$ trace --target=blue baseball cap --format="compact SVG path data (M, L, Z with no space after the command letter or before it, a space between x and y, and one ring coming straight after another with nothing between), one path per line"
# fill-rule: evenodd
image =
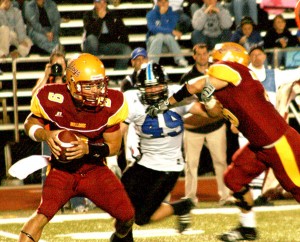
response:
M139 48L135 48L132 52L131 55L131 59L133 59L133 60L137 58L138 56L142 56L146 58L147 58L147 52L144 48L140 47L137 47Z

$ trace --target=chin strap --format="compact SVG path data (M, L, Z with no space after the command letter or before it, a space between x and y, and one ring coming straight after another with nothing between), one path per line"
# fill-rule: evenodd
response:
M32 236L33 235L31 235L28 233L22 230L21 229L21 233L25 234L26 236L34 242L36 242Z

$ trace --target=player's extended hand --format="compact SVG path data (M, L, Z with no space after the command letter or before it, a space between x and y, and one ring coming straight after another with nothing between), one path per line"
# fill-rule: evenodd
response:
M214 85L213 87L210 83L206 83L206 84L200 94L201 95L197 95L200 99L200 100L204 102L208 102L212 97L215 90Z
M160 113L164 113L163 112L169 109L169 101L167 100L163 101L162 101L154 105L150 105L146 110L146 113L150 115L153 119L153 117L158 117L156 116Z

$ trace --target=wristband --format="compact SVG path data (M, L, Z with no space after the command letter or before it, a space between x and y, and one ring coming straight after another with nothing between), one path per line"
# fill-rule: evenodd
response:
M89 148L89 154L87 154L95 158L100 158L100 157L104 158L108 156L110 153L109 147L106 143L96 144L90 144L90 143L88 144Z
M204 103L205 104L205 108L207 109L211 109L215 107L213 106L215 106L217 102L215 98L211 98L210 100Z
M186 84L179 90L179 91L174 94L173 93L173 98L178 102L179 102L188 97L192 96L193 95L188 92Z
M39 125L33 124L35 125L33 125L29 128L28 135L32 140L36 141L38 140L34 137L36 136L34 135L37 129L42 129L44 128Z

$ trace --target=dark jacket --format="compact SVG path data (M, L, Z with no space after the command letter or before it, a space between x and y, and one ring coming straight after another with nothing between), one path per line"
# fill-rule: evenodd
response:
M86 36L92 34L98 37L99 42L103 43L112 42L118 42L126 44L130 43L129 42L128 33L126 28L121 17L116 15L115 13L108 11L104 18L102 19L98 17L94 8L94 10L85 13L83 17L84 27L84 28L86 32ZM102 34L101 31L104 20L106 24L108 30L108 34Z
M287 47L293 47L297 46L298 42L297 37L292 35L290 31L286 28L282 34L278 34L275 30L274 28L271 28L266 34L264 38L264 46L266 49L275 47L282 48L281 43L280 45L279 39L284 37L288 39Z

